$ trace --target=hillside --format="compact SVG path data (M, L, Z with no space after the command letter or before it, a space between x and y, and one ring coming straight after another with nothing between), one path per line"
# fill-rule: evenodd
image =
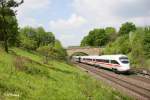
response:
M53 61L49 61L48 65L43 64L42 61L42 56L39 55L34 52L28 52L21 49L16 48L12 48L10 54L5 53L1 48L0 51L0 99L3 100L56 100L87 100L91 97L95 99L92 100L112 100L116 99L123 100L127 100L131 98L129 98L112 89L111 87L106 86L101 82L97 81L83 72L73 66L67 64L63 62Z

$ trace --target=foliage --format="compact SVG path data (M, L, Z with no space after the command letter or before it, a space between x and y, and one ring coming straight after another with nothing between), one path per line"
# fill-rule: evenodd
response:
M109 34L116 33L116 29L113 27L106 27L105 30L106 34L111 35Z
M144 47L143 42L144 37L143 33L145 33L143 29L141 28L137 29L134 33L131 34L130 38L130 42L132 50L130 53L131 57L130 56L131 61L131 65L132 64L135 66L145 66L144 63L146 59L145 58L144 53L145 51L143 49L143 45Z
M30 27L26 27L20 30L20 32L19 41L20 39L20 46L21 46L29 50L35 50L41 46L46 46L50 44L53 44L55 40L55 38L53 34L54 33L49 32L45 32L45 31L42 27L34 28Z
M48 62L49 58L53 58L54 57L56 53L55 54L56 50L52 47L48 46L41 46L43 47L39 47L37 50L40 54L44 56L44 63L47 64L48 64Z
M6 52L8 53L8 47L9 43L13 43L17 42L15 41L17 36L18 30L18 24L15 16L16 14L16 10L15 12L12 8L18 7L19 5L23 3L23 0L19 3L14 0L1 0L0 5L0 41L3 41L4 43L4 47Z
M56 57L55 55L56 59L62 60L66 60L67 59L66 56L67 58L67 53L65 49L63 47L60 41L58 40L56 40L54 45L54 49L57 51L57 55Z
M66 59L67 55L66 51L62 46L61 44L57 39L54 44L54 47L53 45L43 46L39 47L37 50L38 52L44 56L44 63L48 63L48 60L53 59L57 60L55 59L60 60L66 60L67 58Z
M45 31L42 27L38 27L36 30L35 28L36 32L36 36L35 40L37 41L37 48L41 46L47 45L51 43L53 44L55 42L55 38L52 32L45 32Z
M143 43L144 41L144 47L143 47L145 51L145 56L146 54L147 58L150 58L150 27L146 27L145 29L144 38Z
M136 26L132 23L131 22L127 22L123 24L122 25L120 28L119 33L120 35L129 34L131 32L136 30Z
M113 27L106 27L105 29L105 33L106 33L109 39L109 43L110 42L116 41L114 40L116 39L118 34L117 33L115 28Z
M95 29L91 31L90 31L88 35L89 36L84 37L81 43L81 46L103 46L107 43L108 39L107 35L106 34L104 29Z
M105 49L105 53L108 54L126 54L130 52L131 48L130 49L129 39L128 35L124 35L124 36L119 37L115 42L111 43L108 44Z

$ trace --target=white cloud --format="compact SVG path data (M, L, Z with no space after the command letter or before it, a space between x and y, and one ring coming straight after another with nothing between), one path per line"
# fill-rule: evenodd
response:
M79 42L81 39L83 37L80 37L81 33L79 33L84 31L83 30L84 25L87 23L87 20L84 18L75 14L72 14L71 17L65 20L66 19L59 19L55 21L50 21L50 27L51 31L55 33L56 37L60 40L61 40L64 46L68 46L71 42L74 46L75 45L79 44ZM74 41L72 40L77 40L75 41ZM78 31L80 30L80 32ZM78 35L78 39L77 37ZM77 41L78 41L77 43L76 41Z
M21 8L26 9L24 10L29 9L40 9L44 7L46 7L51 3L50 0L41 0L43 1L39 0L24 0L24 2L21 6ZM17 0L18 2L22 0Z
M142 16L144 17L139 17L128 19L128 21L134 22L136 25L141 26L146 26L150 25L150 17L146 16Z
M17 8L18 10L17 15L17 19L18 18L21 28L23 24L23 26L28 25L37 26L39 24L37 20L38 19L35 19L31 16L35 13L33 12L38 12L39 10L43 10L47 8L51 3L50 0L41 0L43 1L39 0L24 0L24 3ZM21 0L16 0L19 1Z
M53 30L60 30L60 32L72 30L82 27L86 22L86 19L82 18L84 17L78 16L75 14L73 14L70 18L66 20L62 19L59 19L55 21L50 21L50 28Z
M38 21L32 18L27 18L27 17L22 21L20 21L20 26L23 27L28 26L35 27L44 26L42 24L38 23Z
M149 5L150 1L148 0L74 0L73 5L75 12L76 13L81 16L85 17L92 25L90 26L95 27L99 27L114 26L117 28L118 28L120 24L126 21L132 21L136 23L137 22L142 25L145 25L150 24L149 21L145 22L145 17L147 19L149 19L150 17L150 10L149 12L150 7ZM139 19L141 22L139 23ZM144 21L143 24L142 21L143 21Z

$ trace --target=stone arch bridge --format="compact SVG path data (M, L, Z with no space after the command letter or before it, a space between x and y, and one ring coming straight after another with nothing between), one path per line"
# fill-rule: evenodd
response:
M102 48L96 47L68 47L67 50L68 56L71 56L76 53L83 53L89 55L101 55L102 53Z

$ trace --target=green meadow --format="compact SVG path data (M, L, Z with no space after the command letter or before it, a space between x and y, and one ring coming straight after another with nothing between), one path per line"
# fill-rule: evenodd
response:
M111 87L106 85L102 82L95 79L87 74L87 73L80 70L74 66L70 65L65 62L57 61L49 61L48 64L43 64L43 57L38 54L35 53L37 52L29 52L22 49L16 48L11 48L9 54L5 53L1 48L0 51L0 100L130 100L132 99L128 97L111 88Z

